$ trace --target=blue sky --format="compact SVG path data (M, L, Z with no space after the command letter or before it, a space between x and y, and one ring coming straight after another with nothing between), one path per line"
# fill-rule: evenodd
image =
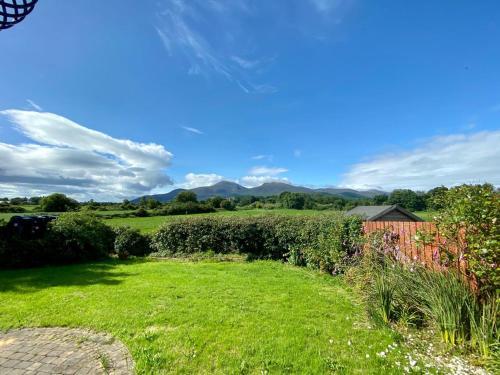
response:
M353 0L154 0L93 3L86 0L58 1L40 1L33 13L17 26L1 32L2 76L0 92L0 195L34 195L60 190L78 198L120 199L150 192L165 192L177 187L194 187L228 179L250 186L276 180L311 186L341 186L390 190L400 187L425 189L442 184L488 181L500 185L500 47L500 3L496 1L430 1L408 2Z

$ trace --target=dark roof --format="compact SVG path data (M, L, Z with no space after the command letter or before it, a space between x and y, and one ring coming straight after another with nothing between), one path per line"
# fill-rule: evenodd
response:
M396 210L416 221L424 221L419 217L403 208L397 205L384 205L382 206L358 206L350 210L345 214L350 215L357 215L361 216L366 220L371 221L381 217L391 211Z

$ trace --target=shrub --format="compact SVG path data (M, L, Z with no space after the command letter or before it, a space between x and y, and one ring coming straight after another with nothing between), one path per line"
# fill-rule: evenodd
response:
M115 229L114 251L120 259L126 259L130 256L144 256L150 253L149 239L146 235L141 234L139 230L128 227L119 227Z
M54 193L41 199L40 203L42 211L47 212L64 212L76 209L79 205L77 201L70 198L63 194L59 193Z
M499 194L492 185L485 184L483 185L462 185L442 192L435 197L435 204L445 208L436 216L436 224L440 233L446 240L442 250L448 253L450 257L464 258L467 262L467 269L476 277L481 293L490 294L500 289L500 235L500 226L498 222L500 215L500 203Z
M361 231L361 222L355 218L347 218L341 215L330 215L310 217L303 216L295 217L274 215L244 218L208 217L181 219L163 224L153 236L152 241L152 248L161 255L187 254L212 250L217 253L228 253L232 252L243 253L253 258L280 259L291 258L289 262L298 264L305 260L311 268L318 268L328 272L340 272L344 270L342 263L359 250ZM329 241L329 236L336 238ZM325 242L330 243L326 247Z
M20 213L27 212L25 211L27 210L20 206L15 206L0 204L0 213Z
M0 240L0 265L4 267L29 267L50 264L70 263L97 259L105 257L113 250L114 234L112 229L94 216L81 213L67 213L59 216L57 220L50 223L42 238L28 239L16 234L12 236L3 236L4 240Z
M220 208L225 210L232 211L236 209L236 207L234 203L230 200L229 199L225 199L220 202Z
M132 214L137 217L145 217L149 216L149 214L147 210L142 207L140 207Z
M97 259L105 257L112 251L115 235L112 228L103 223L100 219L93 215L77 213L67 213L59 216L50 226L48 241L57 251L54 255L53 261L58 262L72 262Z

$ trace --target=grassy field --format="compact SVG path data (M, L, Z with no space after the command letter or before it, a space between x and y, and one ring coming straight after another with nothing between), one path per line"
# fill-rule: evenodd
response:
M376 328L367 321L361 304L342 279L272 261L245 262L132 261L128 262L108 261L100 263L0 272L0 330L18 327L49 326L84 327L113 334L124 342L131 351L139 374L160 373L355 373L361 374L402 373L394 363L404 361L401 346L384 356L376 355L396 340L387 328Z

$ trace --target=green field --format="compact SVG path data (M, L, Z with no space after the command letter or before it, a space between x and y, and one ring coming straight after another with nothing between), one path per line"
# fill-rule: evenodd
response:
M401 346L383 358L377 355L396 340L389 329L373 327L365 315L363 305L342 279L273 261L242 262L132 261L128 262L109 261L97 263L0 272L0 330L20 327L49 326L83 327L111 333L123 341L131 351L139 374L162 373L251 373L357 373L362 374L401 373L395 362L405 363Z

